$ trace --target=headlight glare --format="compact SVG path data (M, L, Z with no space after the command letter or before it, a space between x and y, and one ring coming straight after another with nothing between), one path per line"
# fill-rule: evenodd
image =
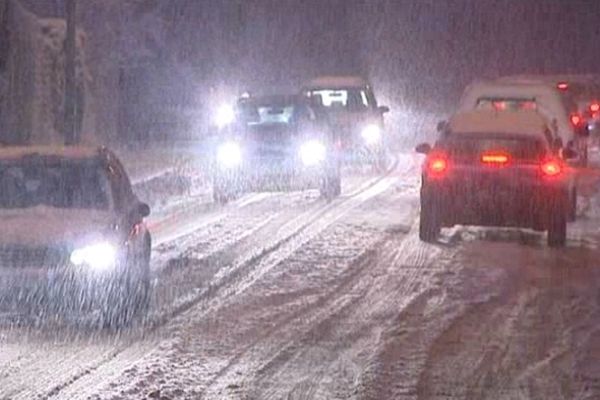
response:
M242 159L242 153L239 144L232 142L228 142L221 145L218 150L217 155L217 160L220 165L229 168L236 167L241 163Z
M379 127L379 126L372 124L373 125L368 125L364 127L361 133L361 135L367 144L372 145L377 143L380 142L381 138L381 131Z
M71 254L70 259L71 263L77 266L86 265L96 270L105 270L114 266L116 261L116 248L109 243L103 242L96 244L90 245L74 250Z
M302 161L305 166L313 166L317 165L321 163L325 160L326 156L326 149L325 145L320 142L316 140L310 140L302 145L300 148L300 156Z
M235 118L235 113L234 109L230 105L224 104L219 107L216 111L215 118L215 123L217 127L222 128L234 122Z

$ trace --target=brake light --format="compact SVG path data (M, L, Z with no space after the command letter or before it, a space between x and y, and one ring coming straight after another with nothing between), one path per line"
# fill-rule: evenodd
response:
M491 152L487 153L483 153L481 156L481 162L485 164L492 165L497 165L499 166L507 164L509 161L509 155L505 153Z
M554 159L543 161L540 167L542 172L545 176L552 177L558 176L562 171L562 167L559 161L558 161Z
M567 82L560 82L557 84L557 88L564 91L568 90L569 86Z
M600 104L598 103L591 103L589 107L590 111L594 113L600 111Z
M578 114L571 114L570 118L571 122L574 126L578 126L583 120L581 116Z
M439 175L443 173L447 170L448 166L448 162L446 158L442 156L438 155L433 155L427 162L427 169L430 173L435 175Z

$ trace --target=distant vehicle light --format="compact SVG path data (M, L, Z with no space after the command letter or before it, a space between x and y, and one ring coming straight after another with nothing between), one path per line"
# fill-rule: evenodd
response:
M598 103L594 103L590 104L589 108L591 112L596 112L600 111L600 104Z
M217 127L222 128L234 122L235 118L235 112L232 106L224 104L226 105L222 105L217 109L215 117L215 123Z
M77 266L86 265L95 270L106 270L114 267L116 263L116 249L111 244L104 242L99 243L83 247L75 250L71 253L70 260L72 264Z
M485 164L492 165L498 165L496 166L506 165L509 161L509 155L505 153L497 152L488 152L490 153L485 153L481 155L481 162Z
M556 160L552 159L551 160L547 160L542 163L540 167L544 175L550 177L554 177L560 175L562 171L561 163Z
M448 160L444 156L440 155L432 155L428 160L426 165L427 169L431 174L436 175L440 175L447 171L448 167Z
M217 160L220 165L226 168L232 168L236 167L240 165L242 160L242 153L241 148L239 144L235 142L226 142L219 147L217 153Z
M379 143L381 139L381 130L378 125L372 124L365 127L364 127L361 133L362 138L363 138L368 145L373 145Z
M560 82L557 84L557 88L560 90L565 91L569 89L569 84L566 82Z
M582 123L583 119L579 114L572 114L570 117L571 122L573 125L574 126L579 126L580 123Z
M310 140L305 143L301 146L299 151L302 162L305 166L316 166L325 161L327 151L325 145L320 142L316 140Z

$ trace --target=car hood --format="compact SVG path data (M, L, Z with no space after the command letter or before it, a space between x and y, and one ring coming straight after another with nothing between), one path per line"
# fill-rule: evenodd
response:
M38 206L33 208L19 209L0 209L0 247L17 245L22 246L74 246L103 238L109 233L116 220L114 213L107 211L99 210L62 209L45 206Z

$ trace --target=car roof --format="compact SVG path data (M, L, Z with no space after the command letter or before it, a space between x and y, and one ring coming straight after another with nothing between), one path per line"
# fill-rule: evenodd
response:
M369 86L369 82L364 78L360 76L348 75L342 75L338 76L323 76L315 78L307 82L304 86L306 88L321 89L338 88L361 88Z
M523 135L535 137L544 137L549 130L546 119L541 115L534 111L502 111L502 112L483 110L465 112L456 114L450 118L448 125L449 130L454 134L468 133L502 133L518 135Z
M36 145L34 146L0 146L0 160L24 158L24 157L37 155L47 157L58 157L70 159L88 159L100 156L101 148L92 146L66 146L44 145Z
M465 90L464 94L475 93L480 93L479 97L486 96L503 96L507 97L514 96L521 96L525 98L535 98L543 95L556 97L560 96L556 89L548 84L540 81L480 81L470 84Z
M547 75L525 74L521 74L519 75L515 75L505 76L498 78L498 81L505 82L530 82L532 83L539 82L555 84L562 82L587 84L596 83L599 81L599 76L592 74L559 74Z

